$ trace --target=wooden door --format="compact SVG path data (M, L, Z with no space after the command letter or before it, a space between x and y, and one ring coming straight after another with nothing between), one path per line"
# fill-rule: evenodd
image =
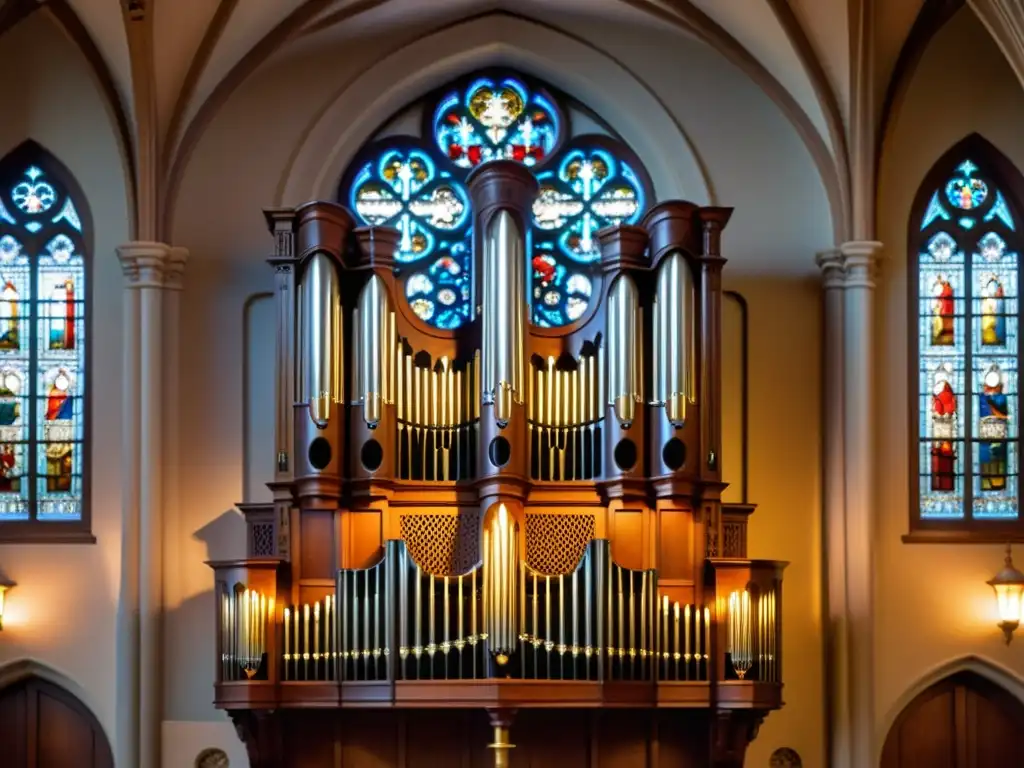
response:
M1024 765L1024 704L1002 688L973 673L959 673L937 683L914 699L899 716L888 734L883 751L881 768L1007 768Z
M7 768L114 768L110 745L96 718L76 697L60 687L36 678L30 678L0 690L0 764Z

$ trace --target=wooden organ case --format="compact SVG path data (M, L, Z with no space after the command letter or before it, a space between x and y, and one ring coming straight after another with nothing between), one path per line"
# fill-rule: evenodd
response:
M782 706L781 562L747 560L745 526L751 507L721 503L721 236L732 210L670 200L652 208L639 225L600 230L601 275L586 313L567 328L539 328L529 322L524 233L537 182L523 165L501 159L478 167L468 181L473 204L476 320L453 332L436 331L415 317L404 300L394 257L399 234L388 227L357 227L347 209L323 201L265 213L274 236L278 304L276 467L273 504L242 505L249 539L247 560L211 563L216 578L217 674L214 703L232 716L254 768L400 766L739 766L766 713Z

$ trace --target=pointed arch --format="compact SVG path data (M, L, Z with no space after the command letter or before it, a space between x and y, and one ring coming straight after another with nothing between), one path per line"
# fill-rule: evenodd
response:
M1024 679L1005 667L981 656L971 654L949 660L930 669L905 690L889 707L880 726L876 740L880 760L888 737L899 725L902 717L912 709L914 704L948 681L952 681L964 676L973 676L994 686L1018 703L1024 709Z
M33 659L21 659L0 667L0 703L6 718L12 718L12 727L19 740L17 745L3 743L4 727L0 722L0 748L7 750L14 749L14 762L18 763L18 749L25 749L31 753L36 752L44 741L53 742L47 735L58 729L62 732L61 745L66 749L74 749L76 764L87 765L91 768L113 768L113 755L110 740L99 720L85 701L84 691L72 680L60 672ZM24 716L24 723L16 722Z
M911 483L910 540L1006 541L1024 535L1019 506L1018 426L1021 337L1019 330L1020 254L1024 253L1024 177L999 150L979 134L971 134L949 149L928 172L915 197L908 228L909 353L912 400L909 426L915 450L910 451Z
M88 486L89 373L87 347L89 341L88 308L91 289L90 260L94 232L87 200L73 173L54 155L34 140L27 140L0 159L0 540L92 541Z

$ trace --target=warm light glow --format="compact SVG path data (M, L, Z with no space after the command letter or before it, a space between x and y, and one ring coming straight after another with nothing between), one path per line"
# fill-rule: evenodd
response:
M3 628L3 623L5 604L5 596L7 591L9 587L5 585L0 585L0 630L4 629Z
M1024 574L1013 566L1011 552L1011 546L1007 545L1003 569L992 579L987 583L992 587L996 594L999 621L998 625L1003 632L1006 644L1010 643L1014 632L1018 627L1022 618L1022 594L1024 594Z
M997 597L998 615L1001 623L1010 623L1019 624L1021 617L1021 611L1022 593L1024 593L1024 585L995 585L994 589Z

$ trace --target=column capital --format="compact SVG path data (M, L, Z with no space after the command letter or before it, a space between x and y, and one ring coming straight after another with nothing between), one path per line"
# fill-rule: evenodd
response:
M844 260L844 270L846 277L846 288L857 287L874 289L875 285L874 279L883 244L878 241L863 241L859 240L843 243L839 248Z
M849 241L835 248L820 252L816 257L816 262L822 272L825 289L843 289L852 287L875 288L874 277L883 244L877 241Z
M117 247L117 252L126 280L126 288L163 288L165 280L165 276L172 248L163 243L148 241L133 241Z
M845 287L845 278L842 255L839 249L830 249L817 253L815 260L816 264L822 270L823 285L826 290L833 289L841 289Z

